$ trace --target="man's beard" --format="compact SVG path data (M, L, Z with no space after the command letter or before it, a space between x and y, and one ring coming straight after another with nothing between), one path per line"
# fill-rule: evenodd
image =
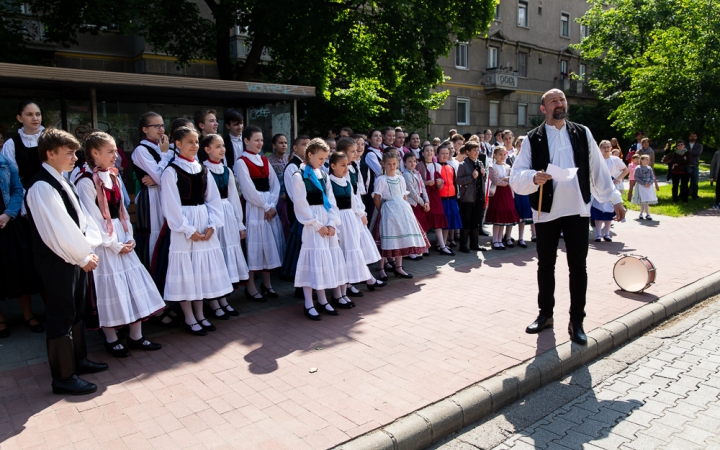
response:
M558 108L553 111L553 119L556 120L562 120L566 118L567 113L566 109L562 108Z

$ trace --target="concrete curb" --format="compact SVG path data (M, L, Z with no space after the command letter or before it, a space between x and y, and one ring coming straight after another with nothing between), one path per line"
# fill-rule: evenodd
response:
M701 301L720 293L720 271L688 285L588 333L588 345L584 347L567 342L556 347L556 353L546 352L521 364L468 387L444 399L396 420L389 424L336 446L334 450L410 450L426 448L444 437L497 411L541 387L567 374L618 347L653 326L679 312Z

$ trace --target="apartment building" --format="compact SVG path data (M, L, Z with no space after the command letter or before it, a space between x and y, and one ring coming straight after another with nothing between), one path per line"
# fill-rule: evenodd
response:
M449 129L456 129L461 133L473 133L486 129L510 129L518 136L530 130L541 114L539 108L541 95L552 87L564 90L570 104L593 102L593 97L582 81L573 78L572 74L583 76L587 70L586 64L570 46L589 34L589 30L575 21L589 9L585 0L501 0L496 8L494 19L485 38L474 39L469 42L458 42L450 55L439 62L449 80L437 89L449 91L449 96L441 109L429 112L433 124L428 127L429 137L446 137Z

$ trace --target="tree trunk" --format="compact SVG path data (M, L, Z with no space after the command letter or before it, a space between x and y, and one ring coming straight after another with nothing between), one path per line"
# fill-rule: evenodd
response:
M229 19L230 15L226 8L218 7L213 10L213 15L215 20L216 36L216 63L218 68L220 80L233 80L233 67L230 54L230 29L231 23Z
M264 35L256 33L253 39L250 53L248 55L242 70L237 79L244 81L250 81L254 75L261 60L262 52L265 46L266 39Z

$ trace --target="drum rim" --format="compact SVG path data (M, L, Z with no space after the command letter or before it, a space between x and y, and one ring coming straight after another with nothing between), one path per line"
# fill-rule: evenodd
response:
M657 272L657 268L653 262L646 256L637 254L627 253L620 255L619 259L615 263L613 267L613 279L618 287L623 291L635 293L643 293L648 288L655 283ZM636 260L642 264L647 271L647 278L645 286L638 290L630 290L623 287L618 281L615 272L620 261L627 258Z

